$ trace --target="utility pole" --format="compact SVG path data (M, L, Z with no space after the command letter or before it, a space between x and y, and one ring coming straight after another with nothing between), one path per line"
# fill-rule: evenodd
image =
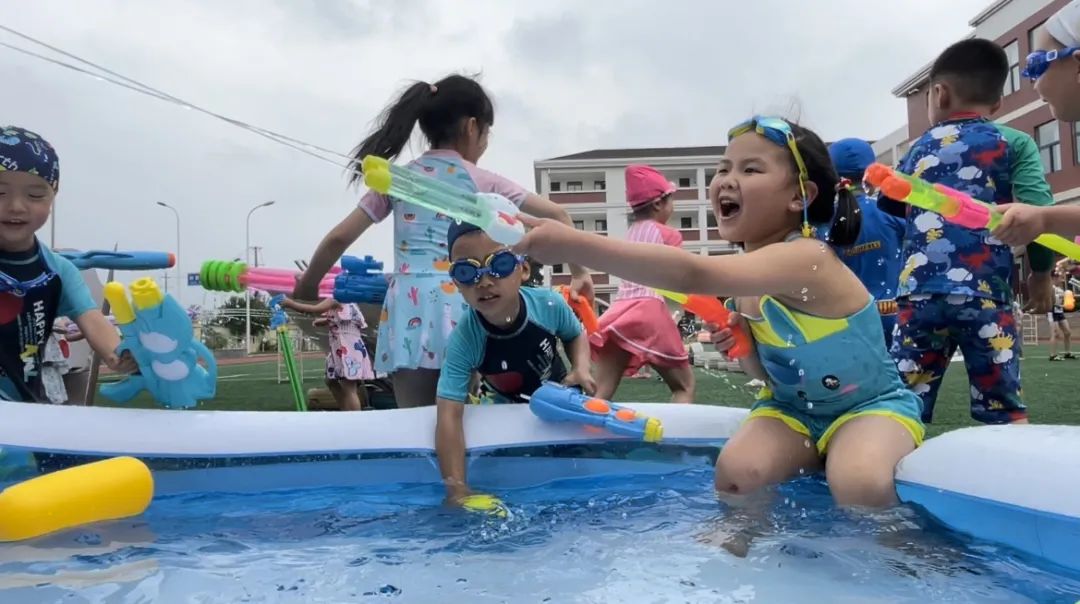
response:
M167 295L169 292L169 284L170 276L168 272L163 272L164 292Z

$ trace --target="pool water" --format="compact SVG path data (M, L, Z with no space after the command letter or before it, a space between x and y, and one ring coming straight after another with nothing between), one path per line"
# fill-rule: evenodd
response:
M441 508L442 490L432 485L395 485L382 488L305 490L254 495L202 494L158 498L144 516L44 538L30 543L0 545L0 603L301 602L515 603L542 602L742 603L775 602L1076 602L1080 596L1080 578L987 543L957 538L938 529L910 509L857 515L834 508L823 481L807 478L782 486L759 514L724 506L711 491L712 471L702 468L666 476L576 479L501 494L513 510L508 519L495 519ZM755 534L744 557L737 557L718 545L731 533Z

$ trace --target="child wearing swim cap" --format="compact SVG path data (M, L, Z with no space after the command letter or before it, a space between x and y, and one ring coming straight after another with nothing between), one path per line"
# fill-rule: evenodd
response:
M35 233L48 221L59 184L59 162L55 149L39 135L18 127L0 127L0 399L12 401L48 402L42 377L45 348L56 316L66 316L75 322L92 348L112 370L129 373L137 368L131 356L119 357L115 351L121 342L118 333L99 310L77 268L68 260L56 254L36 238Z
M669 312L666 302L651 289L628 280L623 280L611 306L599 319L598 330L590 338L597 369L597 397L611 400L625 373L633 374L646 365L656 369L671 391L672 403L692 403L694 394L694 376L680 332ZM679 231L667 225L673 213L675 185L656 169L645 165L629 165L625 171L626 196L633 218L626 236L626 241L682 247L683 238Z
M452 261L449 273L470 308L451 332L437 386L436 449L449 503L458 504L470 494L466 481L463 418L472 376L478 372L484 385L499 403L525 403L530 395L547 380L579 386L588 394L594 393L595 387L589 368L589 344L581 324L561 295L548 288L522 287L531 272L523 258L493 240L476 226L464 223L452 223L447 232L448 252ZM571 362L568 370L558 349L560 341Z

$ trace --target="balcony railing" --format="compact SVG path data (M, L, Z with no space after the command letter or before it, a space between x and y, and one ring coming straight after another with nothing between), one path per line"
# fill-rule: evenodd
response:
M551 200L561 204L596 203L606 203L606 191L575 191L561 192L553 192L549 193Z

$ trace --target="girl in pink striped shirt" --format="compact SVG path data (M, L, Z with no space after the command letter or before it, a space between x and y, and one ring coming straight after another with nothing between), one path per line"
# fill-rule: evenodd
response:
M646 364L656 369L672 392L672 402L691 403L694 395L694 377L680 333L663 299L646 287L627 281L623 281L610 308L599 319L599 330L590 337L596 371L597 397L611 400L625 372L635 372ZM633 223L627 232L627 241L653 243L681 247L683 239L679 231L666 225L673 212L672 195L676 189L660 172L646 165L630 165L625 170L627 201L633 213Z

